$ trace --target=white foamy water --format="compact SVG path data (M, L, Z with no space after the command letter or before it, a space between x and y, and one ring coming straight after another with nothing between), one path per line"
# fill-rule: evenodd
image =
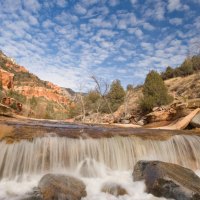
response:
M82 180L86 185L87 197L81 199L85 200L165 200L165 198L157 198L150 194L145 193L145 186L143 182L133 182L132 177L132 171L111 171L113 170L104 171L102 176L85 178L86 177L81 176L77 173L70 173L66 171L60 171L58 172L68 175L72 175ZM20 200L27 196L25 195L32 191L34 187L37 187L39 181L42 175L33 176L25 177L21 180L7 180L1 180L0 185L0 200ZM111 182L119 184L128 191L128 195L116 197L110 194L101 192L102 185L107 182Z
M0 142L0 200L22 200L24 195L31 191L37 186L40 179L45 173L61 173L71 175L83 180L86 185L87 195L83 200L156 200L165 198L157 198L149 194L145 193L145 186L143 182L133 182L132 173L133 167L138 160L159 160L178 164L196 170L200 169L200 138L196 136L175 136L170 139L165 141L143 140L135 136L123 137L119 137L95 139L75 139L56 137L37 138L30 142L25 140L12 144L7 144L4 142ZM106 193L101 192L102 185L108 182L119 184L127 190L128 195L116 197Z

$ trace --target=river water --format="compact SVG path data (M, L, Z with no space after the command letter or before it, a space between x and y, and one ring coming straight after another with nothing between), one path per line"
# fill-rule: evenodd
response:
M20 200L37 185L41 177L45 174L50 172L55 173L69 174L83 180L86 185L87 195L83 200L148 200L165 199L155 197L150 194L145 193L145 186L143 182L133 182L132 172L135 163L139 160L159 160L178 164L192 169L196 171L200 170L200 137L196 136L184 136L178 135L164 141L148 140L144 140L135 136L124 137L118 136L110 138L90 139L74 139L63 137L51 137L37 138L30 142L25 140L12 144L0 143L0 200ZM101 192L101 188L104 183L115 184L119 184L127 190L128 195L117 197Z

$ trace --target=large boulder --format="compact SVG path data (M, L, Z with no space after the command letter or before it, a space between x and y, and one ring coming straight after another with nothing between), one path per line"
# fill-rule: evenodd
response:
M175 164L167 163L159 161L138 161L135 166L133 173L133 177L134 181L139 181L144 180L146 185L147 192L152 194L158 197L172 198L176 200L200 200L200 178L191 170Z
M196 128L200 128L200 113L196 114L198 115L194 115L196 116L191 120L190 124L194 127Z
M46 175L42 177L39 183L38 188L42 197L42 200L61 200L59 199L68 200L80 200L81 198L86 196L86 188L84 183L80 180L76 178L69 176L68 176L61 174L46 174Z

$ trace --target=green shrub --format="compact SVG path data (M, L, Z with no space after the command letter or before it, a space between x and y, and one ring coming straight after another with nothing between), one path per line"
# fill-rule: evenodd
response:
M7 93L7 96L15 99L15 100L20 102L21 103L26 103L27 98L26 100L26 96L23 95L18 93L18 92L11 90Z

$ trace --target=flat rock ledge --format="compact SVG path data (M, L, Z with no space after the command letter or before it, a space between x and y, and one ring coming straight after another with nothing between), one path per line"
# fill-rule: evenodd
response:
M144 180L146 187L146 192L153 194L155 196L160 197L171 198L177 200L200 200L200 178L191 170L175 164L158 161L140 161L135 164L133 175L133 181L140 181Z
M61 174L46 174L40 180L37 188L34 188L33 192L28 195L28 197L23 199L24 200L81 200L81 198L86 196L87 195L86 191L86 187L84 183L80 180L74 177L68 176Z

